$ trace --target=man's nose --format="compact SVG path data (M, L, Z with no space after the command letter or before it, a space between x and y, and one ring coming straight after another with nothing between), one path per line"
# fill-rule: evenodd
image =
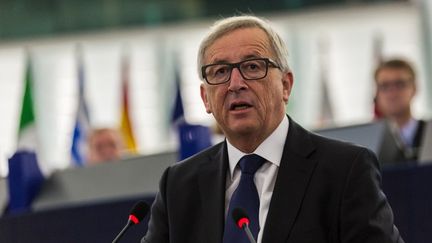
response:
M233 68L231 72L231 75L229 85L229 90L232 91L238 91L247 87L246 82L242 75L241 74L239 69L237 68Z

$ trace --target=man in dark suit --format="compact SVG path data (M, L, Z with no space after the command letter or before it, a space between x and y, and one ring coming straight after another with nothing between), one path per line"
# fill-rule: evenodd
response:
M207 112L212 113L226 137L225 141L184 161L169 167L162 176L159 192L152 207L148 231L141 242L148 243L209 243L248 242L245 233L234 224L231 215L233 208L245 208L250 219L249 228L258 243L275 243L374 242L378 243L403 242L393 222L393 213L380 187L380 173L375 155L367 149L324 138L308 132L285 114L285 106L288 101L293 83L293 76L288 65L286 47L282 40L264 19L248 16L226 18L216 23L201 44L198 55L198 62L202 79L201 96Z
M398 59L390 59L381 63L375 70L376 100L377 109L380 114L389 121L394 130L396 138L398 139L401 152L401 156L394 161L396 163L411 160L416 160L418 157L418 152L420 148L426 122L424 121L415 119L412 114L411 105L416 94L417 90L415 72L411 64L404 60Z

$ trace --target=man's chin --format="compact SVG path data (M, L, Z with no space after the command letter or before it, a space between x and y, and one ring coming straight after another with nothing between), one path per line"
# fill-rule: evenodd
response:
M238 123L230 126L230 129L233 134L244 135L250 134L251 133L255 133L257 130L257 125L252 123L241 122L243 123Z

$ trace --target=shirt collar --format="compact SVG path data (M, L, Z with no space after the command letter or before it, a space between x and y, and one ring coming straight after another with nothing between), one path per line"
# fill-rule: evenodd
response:
M402 139L406 145L410 146L414 145L413 144L414 137L418 127L418 120L411 118L409 122L407 124L400 128L400 132Z
M279 167L282 156L287 134L289 127L289 121L286 115L278 126L257 148L253 153L258 155L262 157L268 161ZM229 163L230 174L231 180L235 169L237 164L242 157L247 154L242 152L231 144L227 138L227 147Z

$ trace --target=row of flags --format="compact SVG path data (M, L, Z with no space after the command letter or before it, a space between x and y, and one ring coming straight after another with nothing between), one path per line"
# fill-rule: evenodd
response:
M78 85L78 104L76 113L75 124L73 132L71 150L71 160L75 166L82 166L86 164L87 136L91 129L90 117L85 96L85 73L83 60L82 49L78 45L76 53ZM24 89L18 135L17 151L27 150L28 151L37 151L38 138L37 134L36 125L35 107L33 98L34 94L33 88L34 84L33 77L32 56L27 51L26 60L26 64ZM119 130L124 140L126 149L130 153L135 154L137 150L129 109L129 60L126 54L122 58L121 66L122 92L121 120Z
M16 153L9 159L8 191L9 193L8 213L17 213L24 212L29 209L34 198L38 193L43 183L45 177L51 173L52 169L43 170L44 164L38 163L37 158L38 146L36 123L36 115L33 97L34 93L33 91L34 85L31 55L27 52L24 86L24 92L20 117L18 145ZM71 154L71 160L74 166L84 166L86 163L87 135L91 129L89 112L85 96L85 80L82 50L79 45L76 52L78 87L78 103L72 139ZM185 126L184 113L180 90L180 74L176 72L175 78L177 93L176 102L172 118L180 134L185 134L180 137L187 138L181 147L182 158L189 156L210 145L208 141L210 136L209 130L197 125ZM129 153L133 154L137 152L136 144L130 117L129 102L129 74L130 68L128 55L122 56L121 67L122 93L122 103L121 120L119 129L120 133L123 137L125 146Z
M80 166L85 165L87 144L86 146L87 135L91 129L90 117L85 96L85 74L83 59L83 55L81 46L77 46L76 53L78 85L78 103L75 122L72 139L71 154L71 159L75 165ZM35 118L35 108L33 105L33 70L31 56L27 51L24 92L21 111L18 136L18 150L24 149L29 150L37 150L38 139ZM134 136L132 123L130 118L129 101L129 82L130 62L128 54L124 48L121 64L122 96L122 107L120 124L119 129L128 152L133 154L137 153L136 141ZM327 66L325 61L329 52L328 47L328 43L322 40L319 44L321 78L320 82L323 93L321 97L321 109L318 122L320 126L332 124L333 120L333 109L330 100ZM175 128L178 129L179 124L185 124L184 111L180 88L180 73L177 67L174 71L175 75L175 84L176 96L172 113L171 121ZM382 36L376 35L373 42L373 53L374 63L379 64L382 60ZM374 113L376 119L382 116L374 103Z

